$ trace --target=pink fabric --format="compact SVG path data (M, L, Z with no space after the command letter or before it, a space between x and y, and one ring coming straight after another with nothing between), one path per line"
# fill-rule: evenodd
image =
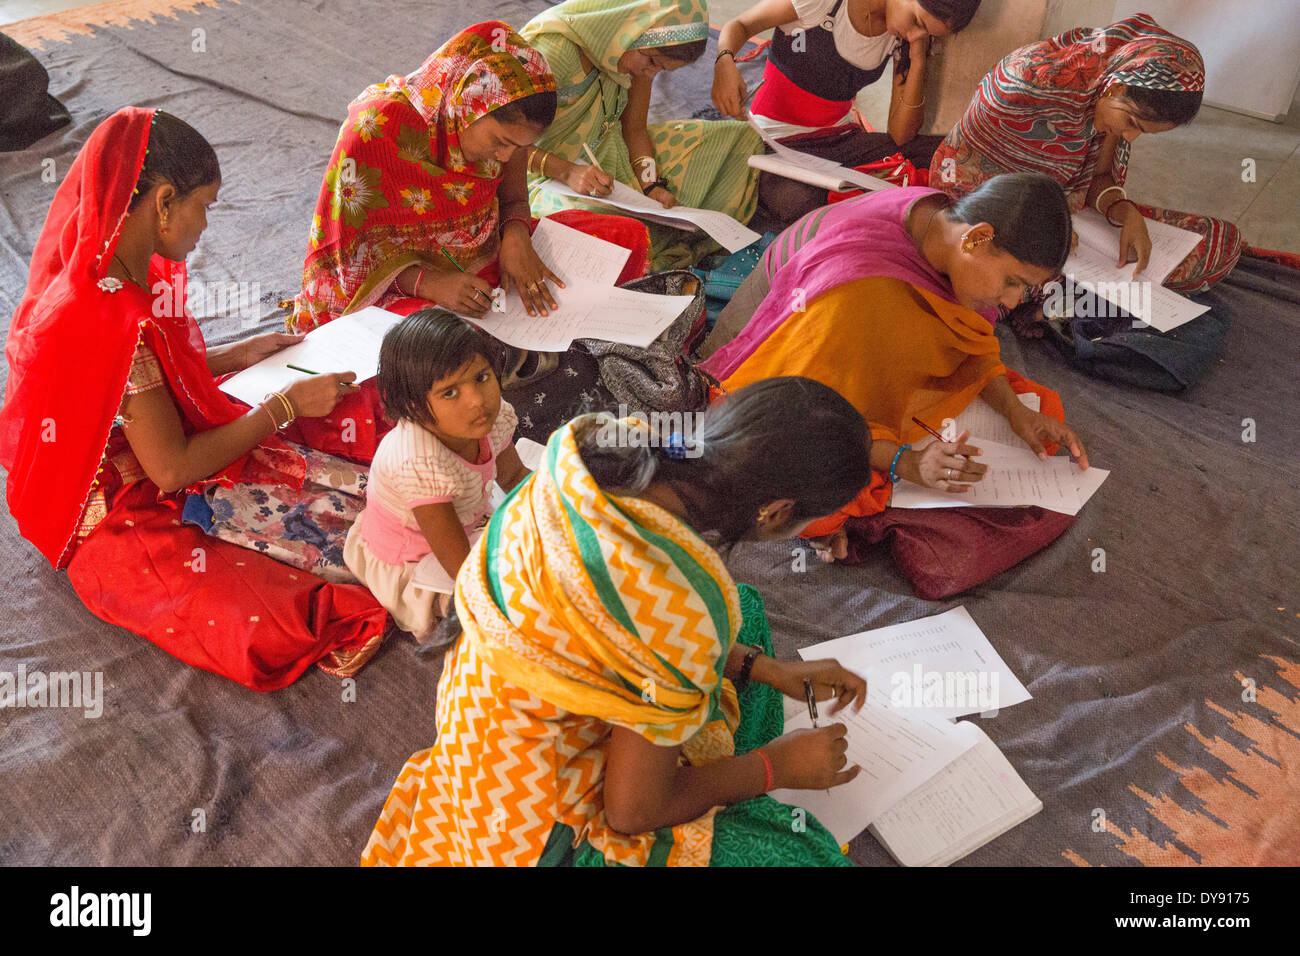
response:
M793 303L801 297L805 303L846 282L868 277L894 277L956 303L956 296L947 278L936 271L919 253L904 227L908 210L915 201L941 192L927 187L903 187L877 191L837 204L826 211L815 235L798 249L772 278L770 291L739 336L708 358L701 367L720 380L726 380L791 313ZM979 313L993 323L996 311ZM788 228L795 231L802 224L798 222ZM781 244L780 236L769 249Z
M396 565L418 560L432 552L422 530L407 527L402 518L380 502L377 496L368 492L366 506L359 518L363 540L368 550L378 559ZM493 451L489 437L480 438L479 462L465 462L466 466L481 476L484 488L495 478L497 453ZM467 536L471 535L489 513L489 509L481 509L469 523L463 526ZM448 496L422 499L410 502L412 508L427 504L453 502L454 498ZM372 473L371 484L383 479Z

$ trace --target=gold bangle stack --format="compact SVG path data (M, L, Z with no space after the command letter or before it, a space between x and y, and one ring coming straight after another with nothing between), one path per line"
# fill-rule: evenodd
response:
M527 165L527 172L531 175L536 175L545 178L547 177L546 168L546 161L549 157L549 153L535 146L530 153Z
M281 424L276 425L277 430L285 427L292 423L296 417L296 413L289 399L282 392L274 391L264 397L264 404L275 423L275 416L270 410L269 402L272 397L278 400L286 416L286 420Z

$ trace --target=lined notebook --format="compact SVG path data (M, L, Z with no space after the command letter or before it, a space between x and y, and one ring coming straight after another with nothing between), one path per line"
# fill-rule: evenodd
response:
M1039 812L1043 805L984 731L974 724L964 720L957 725L961 732L978 738L974 745L878 817L868 829L902 866L947 866L971 853Z

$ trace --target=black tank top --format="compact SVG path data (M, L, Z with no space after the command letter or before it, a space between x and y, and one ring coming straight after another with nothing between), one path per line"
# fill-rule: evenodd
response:
M804 49L796 51L793 44L798 34L787 34L780 28L775 29L769 49L769 59L785 76L802 89L824 99L837 102L852 101L860 90L879 79L889 61L888 57L874 70L864 70L848 62L837 51L833 34L834 18L845 0L836 0L819 27L808 28L802 32Z

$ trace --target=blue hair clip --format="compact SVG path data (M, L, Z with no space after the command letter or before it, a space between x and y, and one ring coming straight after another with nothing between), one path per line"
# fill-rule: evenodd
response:
M686 446L682 433L674 431L669 435L667 443L664 448L665 453L667 457L680 460L686 458Z

